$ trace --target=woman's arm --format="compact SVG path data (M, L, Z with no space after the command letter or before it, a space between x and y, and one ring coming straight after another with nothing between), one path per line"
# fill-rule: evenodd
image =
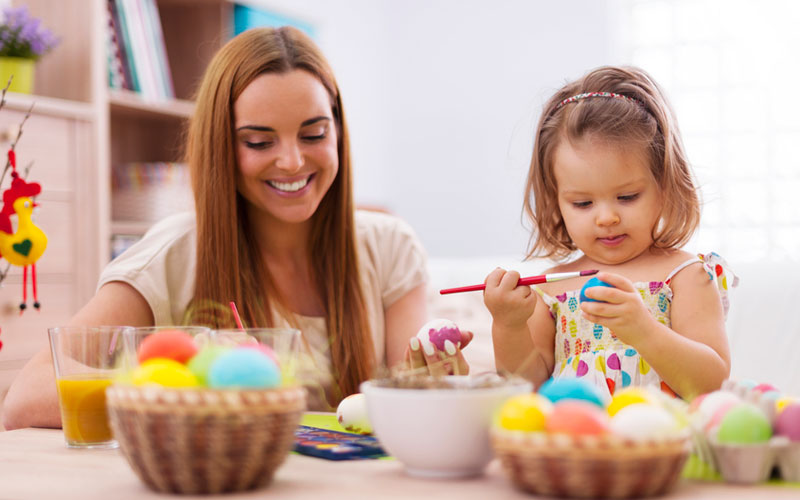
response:
M49 345L31 358L14 380L4 400L3 425L9 430L25 427L61 427L61 421L51 352ZM70 320L69 325L113 325L146 326L153 325L154 319L151 309L142 295L129 285L121 282L110 282L101 287L93 298Z
M404 361L404 356L411 337L415 336L419 329L427 320L426 284L424 282L404 295L385 310L386 354L387 367L393 367Z

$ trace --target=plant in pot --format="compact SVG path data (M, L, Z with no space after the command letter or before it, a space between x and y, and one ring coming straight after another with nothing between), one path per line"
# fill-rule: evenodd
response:
M41 20L30 15L26 6L20 7L7 7L2 10L3 18L0 28L0 86L4 86L9 80L13 76L9 90L15 92L30 93L33 87L33 78L35 61L57 45L59 41L52 32L41 25Z

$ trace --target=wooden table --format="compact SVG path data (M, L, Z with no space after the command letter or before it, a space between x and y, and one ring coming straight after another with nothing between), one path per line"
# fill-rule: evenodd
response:
M78 500L111 499L116 500L148 498L211 498L207 496L178 496L157 494L147 489L130 468L119 450L74 450L65 448L61 430L43 429L24 429L0 433L0 499L29 499ZM265 489L225 496L231 498L331 499L451 498L461 500L475 498L530 499L535 497L514 489L504 475L497 460L492 462L482 477L457 480L435 480L411 478L404 473L401 463L393 460L370 460L335 462L292 454L277 472L273 483ZM770 485L748 487L727 485L719 482L695 482L683 481L666 499L702 498L717 499L800 498L800 489Z

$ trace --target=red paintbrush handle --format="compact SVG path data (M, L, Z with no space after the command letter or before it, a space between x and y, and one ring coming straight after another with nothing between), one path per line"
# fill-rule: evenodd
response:
M440 294L446 294L484 290L485 288L485 284L478 285L473 285L469 286L445 289L440 290ZM516 286L532 285L533 284L545 283L547 279L545 275L537 275L528 277L520 278Z

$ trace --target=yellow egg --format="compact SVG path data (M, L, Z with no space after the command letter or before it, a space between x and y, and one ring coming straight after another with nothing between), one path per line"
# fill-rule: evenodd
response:
M652 395L645 390L635 387L629 387L616 392L607 408L608 416L613 416L623 408L630 405L640 403L653 404L655 401Z
M503 404L498 413L497 423L503 428L508 430L535 431L540 431L544 429L546 417L552 410L552 404L547 398L534 393L515 396L509 399Z
M786 396L779 398L775 401L776 408L776 412L779 413L789 404L793 403L797 400L793 397Z
M154 384L167 387L178 388L195 387L199 385L196 376L184 365L172 359L160 358L151 358L140 364L134 371L131 377L132 383L137 386Z

